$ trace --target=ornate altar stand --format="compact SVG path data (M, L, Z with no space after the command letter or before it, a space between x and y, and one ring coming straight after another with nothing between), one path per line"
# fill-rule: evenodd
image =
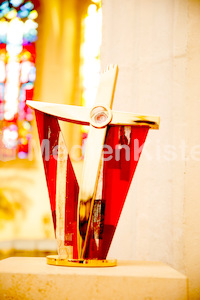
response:
M0 299L35 299L39 300L48 299L48 300L55 299L75 300L79 299L83 300L90 299L99 300L116 299L130 299L139 300L143 299L148 300L152 299L161 300L183 300L187 299L187 278L183 275L165 264L158 262L118 261L118 267L102 268L93 268L63 267L46 265L46 258L26 258L14 257L0 261Z

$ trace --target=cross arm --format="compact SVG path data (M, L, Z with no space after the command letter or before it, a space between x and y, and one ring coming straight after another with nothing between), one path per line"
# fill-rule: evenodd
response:
M36 101L27 101L26 103L32 108L43 112L50 115L57 117L58 119L66 121L83 125L90 125L90 121L91 121L90 117L91 109L81 106L68 105L60 104L49 103ZM160 118L155 116L151 116L139 115L127 112L116 111L112 111L112 118L109 125L123 125L147 126L153 129L159 129Z
M82 125L90 125L90 109L85 107L80 106L68 105L51 103L35 101L30 100L25 103L30 107L37 110L47 114L53 116L57 117L60 120L66 121Z
M125 125L134 126L132 125L139 126L147 126L152 129L157 129L159 128L160 118L156 116L151 116L139 115L127 112L112 111L112 119L110 123L110 125Z

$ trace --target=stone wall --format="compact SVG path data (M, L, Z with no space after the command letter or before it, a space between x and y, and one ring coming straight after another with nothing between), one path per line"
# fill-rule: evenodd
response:
M191 0L144 0L140 1L132 0L122 2L118 0L103 0L103 41L101 54L102 70L108 64L116 62L119 66L119 75L114 104L115 109L150 115L159 115L161 119L160 130L149 132L145 148L138 166L119 224L110 252L111 256L130 259L147 260L156 260L166 262L178 270L184 272L189 278L190 291L191 299L200 299L200 275L198 268L200 261L200 219L197 214L200 209L200 187L199 183L200 175L200 137L199 133L200 92L199 80L200 76L200 2Z

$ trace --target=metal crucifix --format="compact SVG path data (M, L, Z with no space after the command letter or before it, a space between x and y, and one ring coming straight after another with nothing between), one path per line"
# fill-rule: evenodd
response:
M112 106L118 70L117 65L111 65L101 76L94 107L91 109L79 106L55 104L33 101L27 101L28 105L35 110L40 140L48 139L50 143L50 157L46 159L43 153L43 159L53 218L55 231L58 244L58 256L46 258L49 264L94 266L103 265L116 265L116 260L110 261L106 259L107 255L132 178L139 159L140 153L135 154L136 145L133 140L138 140L140 145L144 144L149 129L159 129L159 117L146 116L112 110ZM69 122L90 126L87 140L81 181L79 187L67 150L63 154L62 148L66 148L59 125L57 120L63 120ZM114 150L118 151L118 156L112 155ZM53 152L56 145L57 149L57 157ZM104 150L107 146L107 158ZM129 155L126 157L126 149Z

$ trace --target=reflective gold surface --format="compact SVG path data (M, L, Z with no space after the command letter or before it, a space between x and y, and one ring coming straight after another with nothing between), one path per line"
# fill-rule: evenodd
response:
M36 101L27 101L26 103L32 108L53 116L56 116L58 119L68 121L72 123L77 123L83 125L90 125L91 121L91 114L94 108L90 109L85 107L69 105L57 104L48 103ZM128 112L122 112L111 110L112 118L109 114L109 121L110 125L126 125L147 126L152 129L159 129L160 118L156 116L148 116L130 113ZM100 126L96 125L96 127L102 127L100 124Z
M93 259L63 259L58 257L58 255L49 255L51 256L47 256L47 264L52 265L62 266L75 267L112 267L117 265L117 260L115 259L110 260L106 259L105 260Z
M90 126L87 141L83 168L82 179L79 194L78 205L77 228L78 258L83 258L85 253L88 235L91 219L93 207L96 191L101 162L102 153L107 127L101 128L97 128L91 125ZM111 109L112 105L118 71L118 67L116 65L112 65L101 75L99 87L97 93L95 104L95 107L101 107Z
M30 107L45 113L56 117L61 120L67 121L83 125L90 125L90 109L82 106L67 105L61 104L48 103L44 102L36 101L29 100L31 101L26 101L26 104Z
M124 112L112 111L113 116L111 121L110 124L111 125L128 125L143 126L147 126L152 129L159 129L160 119L159 117L155 116L149 116L133 114L128 112Z
M78 215L77 222L78 226L77 230L78 242L78 250L79 258L83 258L87 239L88 235L89 226L92 213L93 205L96 192L99 171L100 169L100 164L104 142L107 129L105 128L99 128L97 129L90 125L90 128L87 140L83 169L82 178L79 194L78 207Z

